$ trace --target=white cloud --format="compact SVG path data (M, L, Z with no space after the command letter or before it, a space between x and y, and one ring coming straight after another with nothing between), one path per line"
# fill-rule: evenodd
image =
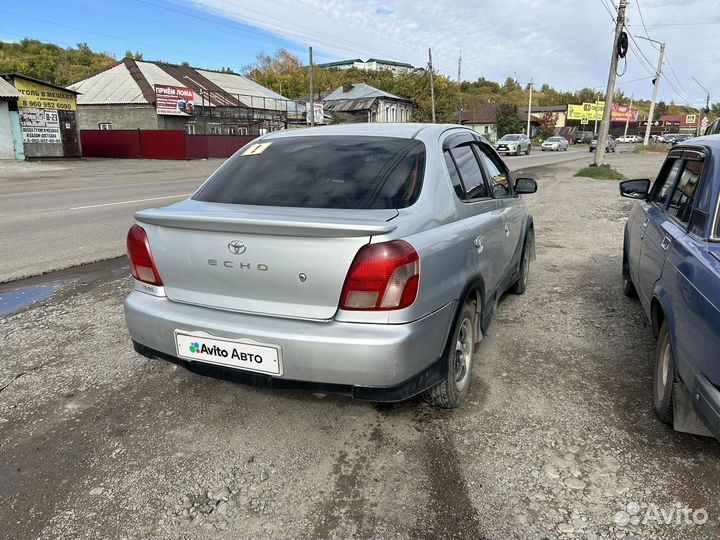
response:
M427 48L432 47L435 67L448 76L456 77L458 53L461 49L463 79L474 80L481 76L498 82L515 75L523 84L533 78L538 85L546 82L559 89L572 90L587 86L604 88L607 77L614 25L600 0L466 0L446 1L416 0L411 3L399 0L244 0L241 5L229 0L187 0L193 5L225 18L257 27L302 46L312 45L317 56L324 60L375 57L407 62L420 67L427 63ZM693 101L704 100L705 94L690 77L695 76L720 102L720 52L715 52L720 19L715 0L634 0L628 9L628 25L633 35L644 35L637 9L639 1L651 38L667 41L667 51L680 83L666 66L668 79L661 86L661 99L683 102L687 93ZM652 90L650 81L624 82L651 76L632 53L628 56L628 70L617 86L627 94L633 93L642 98L649 98ZM637 40L654 69L659 55L650 43ZM715 22L715 24L679 26L678 23ZM684 96L678 96L670 83Z

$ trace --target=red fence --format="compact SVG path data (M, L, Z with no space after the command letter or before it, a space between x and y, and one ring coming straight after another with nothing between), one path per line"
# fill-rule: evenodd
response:
M182 131L162 130L81 130L81 140L84 157L129 158L170 159L193 159L213 157L223 158L228 157L256 137L252 136L188 135Z

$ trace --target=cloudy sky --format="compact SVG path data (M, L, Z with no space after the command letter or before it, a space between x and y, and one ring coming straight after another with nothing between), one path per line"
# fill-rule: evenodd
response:
M230 66L237 69L251 62L259 51L271 53L282 46L305 58L308 45L313 45L317 61L376 57L425 66L428 47L432 47L435 67L453 78L457 76L457 58L462 54L462 79L475 80L480 76L501 82L510 75L522 82L548 83L559 89L572 90L587 86L605 89L614 25L610 11L614 13L613 0L416 0L412 2L395 0L130 0L120 3L89 0L66 0L61 11L52 0L37 0L32 11L22 10L14 3L0 9L0 39L32 37L71 46L79 40L122 57L125 49L142 50L146 59L161 59L209 67ZM704 102L705 91L691 78L695 77L710 92L712 101L720 101L720 51L717 46L720 27L720 0L630 0L626 22L631 34L667 42L667 60L660 99L695 105ZM649 99L652 89L651 80L659 54L654 44L637 38L621 70L626 71L617 84L625 93Z

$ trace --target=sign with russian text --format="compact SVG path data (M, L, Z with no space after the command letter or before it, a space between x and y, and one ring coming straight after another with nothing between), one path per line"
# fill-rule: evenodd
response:
M17 77L14 80L15 87L21 95L18 101L18 108L48 109L57 110L75 111L77 107L75 94L45 85L37 82L30 81Z
M603 117L605 104L601 101L596 103L584 103L580 105L576 105L572 104L568 105L568 110L567 119L569 120L592 121L596 120L601 121ZM628 120L631 122L637 122L639 119L639 111L624 105L617 104L613 104L611 111L611 122L624 122Z
M29 108L22 108L19 112L19 116L22 134L24 143L39 144L61 144L61 138L59 118L57 110L52 110Z
M195 114L194 95L194 91L189 88L155 84L154 87L156 99L156 110L158 115L192 116Z

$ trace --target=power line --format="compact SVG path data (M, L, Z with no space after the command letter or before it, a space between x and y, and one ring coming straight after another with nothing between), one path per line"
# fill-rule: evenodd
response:
M16 13L0 10L1 13L42 23L56 26L77 31L101 36L122 41L169 52L173 52L184 56L188 56L218 62L224 65L228 62L219 59L207 57L174 49L164 47L123 37L73 26ZM227 65L233 65L231 62Z

